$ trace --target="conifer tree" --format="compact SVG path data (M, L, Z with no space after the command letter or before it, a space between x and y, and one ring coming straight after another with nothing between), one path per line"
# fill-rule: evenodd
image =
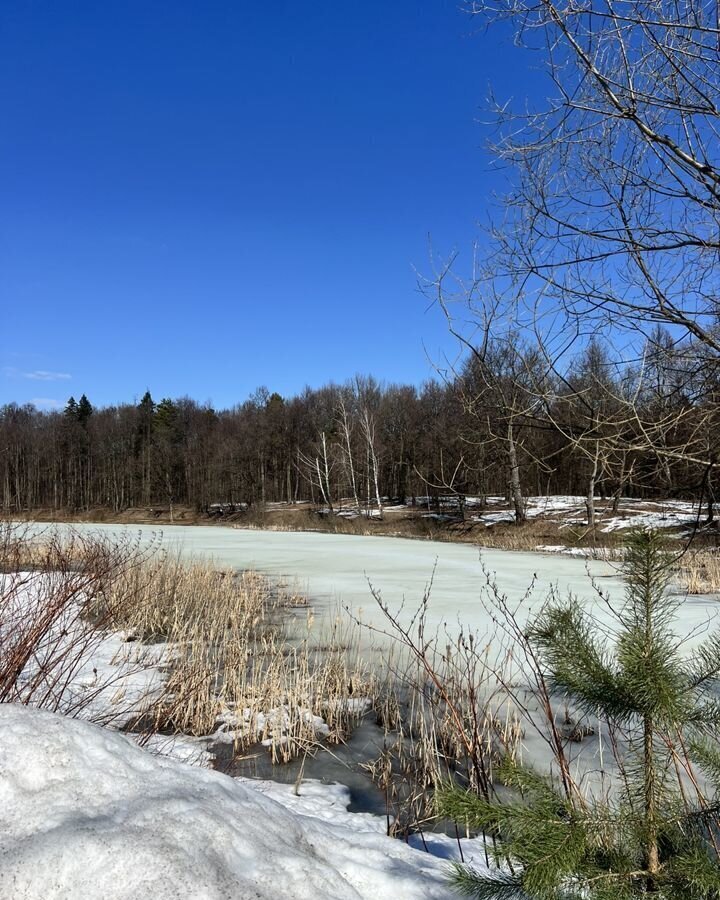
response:
M551 602L530 626L529 637L554 692L624 735L623 776L615 778L612 789L599 797L572 791L534 771L507 761L501 773L513 800L486 799L451 785L438 790L437 804L439 813L496 836L498 870L485 874L457 865L453 882L460 893L484 900L618 900L644 896L665 900L720 900L720 864L717 835L720 810L716 786L720 784L720 704L712 692L720 673L720 634L710 635L689 657L672 628L682 600L668 594L669 560L656 531L636 532L628 540L626 568L627 584L624 606L613 613L615 625L611 634L575 601Z
M81 425L86 426L93 413L93 407L85 394L83 393L76 406L76 411L75 416L77 420Z
M135 436L135 453L141 490L141 497L143 502L149 502L152 495L152 439L156 406L148 389L137 406L137 424Z

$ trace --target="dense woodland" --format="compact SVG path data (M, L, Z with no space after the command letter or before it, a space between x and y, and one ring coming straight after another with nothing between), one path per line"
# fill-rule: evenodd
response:
M215 504L260 504L308 499L333 512L341 505L379 512L388 501L411 502L421 495L438 504L452 498L462 515L465 495L505 494L522 522L527 495L566 493L616 498L622 495L690 498L704 502L712 519L718 410L715 361L704 358L702 346L674 341L669 332L655 331L640 366L613 359L610 349L594 337L560 370L556 360L551 367L541 351L513 334L493 338L471 352L458 370L443 372L422 386L383 385L362 376L343 386L330 385L285 398L262 387L250 399L232 409L217 410L188 398L155 400L148 391L139 402L98 408L85 396L69 400L64 411L46 412L13 403L0 408L0 498L6 513L43 508L74 510L186 504L204 510ZM591 498L587 515L595 515Z

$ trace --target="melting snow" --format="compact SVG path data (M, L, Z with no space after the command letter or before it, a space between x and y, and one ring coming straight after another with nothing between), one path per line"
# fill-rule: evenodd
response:
M379 819L347 813L344 790L302 784L299 797L278 786L264 785L261 791L228 776L148 754L122 735L79 721L22 706L4 705L0 707L0 822L3 864L0 870L0 896L23 900L101 897L105 900L200 898L204 900L330 900L442 900L452 896L445 879L445 862L383 835ZM450 839L431 840L445 857L453 855Z

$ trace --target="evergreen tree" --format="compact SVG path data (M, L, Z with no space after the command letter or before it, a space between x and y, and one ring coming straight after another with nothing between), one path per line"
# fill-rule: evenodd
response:
M138 470L138 478L140 485L140 497L143 502L150 502L152 495L152 441L156 406L148 389L137 406L137 425L135 433L134 447Z
M86 426L93 413L93 409L92 405L85 394L83 393L76 407L75 417L81 425Z
M521 766L507 762L501 774L512 792L513 801L486 799L449 785L438 792L438 812L496 836L498 870L488 875L457 865L453 881L460 892L484 900L621 900L647 895L666 900L720 900L720 877L717 836L720 807L717 796L709 798L696 767L703 771L708 785L720 785L720 749L716 737L720 723L720 703L711 693L720 673L720 634L711 636L687 659L671 627L681 601L668 595L669 561L656 531L634 533L628 541L626 602L615 614L616 627L611 635L574 601L549 604L530 627L529 637L554 691L625 735L624 777L618 777L611 792L601 798L584 796Z
M164 398L156 406L153 433L153 451L156 475L171 507L171 518L173 501L180 491L183 478L183 459L182 454L183 432L178 406L170 398Z

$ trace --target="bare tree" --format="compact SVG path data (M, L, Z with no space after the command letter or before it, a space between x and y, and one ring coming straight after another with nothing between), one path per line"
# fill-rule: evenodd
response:
M334 466L334 461L331 456L331 447L324 430L322 431L310 454L298 451L298 458L302 473L312 487L318 487L322 500L331 515L335 514L332 499L331 473Z
M525 298L532 316L557 330L559 309L581 336L601 324L616 334L621 330L639 333L647 340L657 322L669 326L677 336L690 336L710 350L717 361L720 351L718 274L720 263L720 68L718 64L720 25L716 0L610 0L560 4L553 0L478 0L467 5L472 14L490 21L506 20L514 30L517 43L537 51L545 64L547 80L542 93L550 98L535 110L513 111L509 105L497 104L498 133L492 147L496 157L514 168L515 182L495 231L497 251L492 260L493 275Z
M337 417L340 434L340 445L347 478L351 488L353 500L357 514L360 515L362 511L358 492L355 461L353 451L353 412L352 407L353 397L351 391L341 391L338 396L337 407Z
M372 485L377 506L379 519L383 519L383 505L379 482L379 467L377 450L375 418L365 404L360 411L360 423L362 432L364 436L366 445L368 494L370 494L370 486ZM370 496L368 498L370 507Z
M717 138L720 114L720 20L717 3L706 0L620 0L559 4L554 0L475 0L466 4L472 16L513 29L516 43L544 62L545 80L534 108L514 109L511 103L495 103L497 131L491 147L496 159L510 172L511 188L491 229L490 250L465 282L448 291L454 257L424 284L434 290L454 335L497 386L498 363L482 367L488 348L495 349L499 337L532 338L551 378L528 388L542 405L547 425L560 433L587 469L586 503L590 528L595 523L594 486L605 477L625 484L631 472L651 489L655 470L670 493L679 473L711 502L712 476L718 464L709 435L718 412L709 386L720 364L720 143ZM594 402L588 386L567 389L568 361L600 333L619 354L615 386L603 385L603 403ZM646 402L652 355L666 333L673 348L661 347L667 371L671 360L684 385L669 402L653 406ZM514 424L540 415L529 400L508 403L501 398L508 429L504 440L513 472ZM573 397L574 423L558 405L558 386ZM449 299L463 299L464 321L450 311Z
M450 332L458 341L466 359L458 373L456 364L451 364L451 374L462 393L465 409L477 421L482 420L487 437L503 450L507 476L507 491L518 525L527 520L521 475L520 451L524 450L540 465L540 458L524 445L523 430L538 417L542 406L540 398L545 391L546 367L541 354L529 345L518 330L512 317L514 309L500 294L485 290L487 282L477 274L474 266L470 279L464 279L455 272L456 253L437 267L432 278L419 280L421 289L443 312ZM465 318L458 317L457 308L462 310Z

